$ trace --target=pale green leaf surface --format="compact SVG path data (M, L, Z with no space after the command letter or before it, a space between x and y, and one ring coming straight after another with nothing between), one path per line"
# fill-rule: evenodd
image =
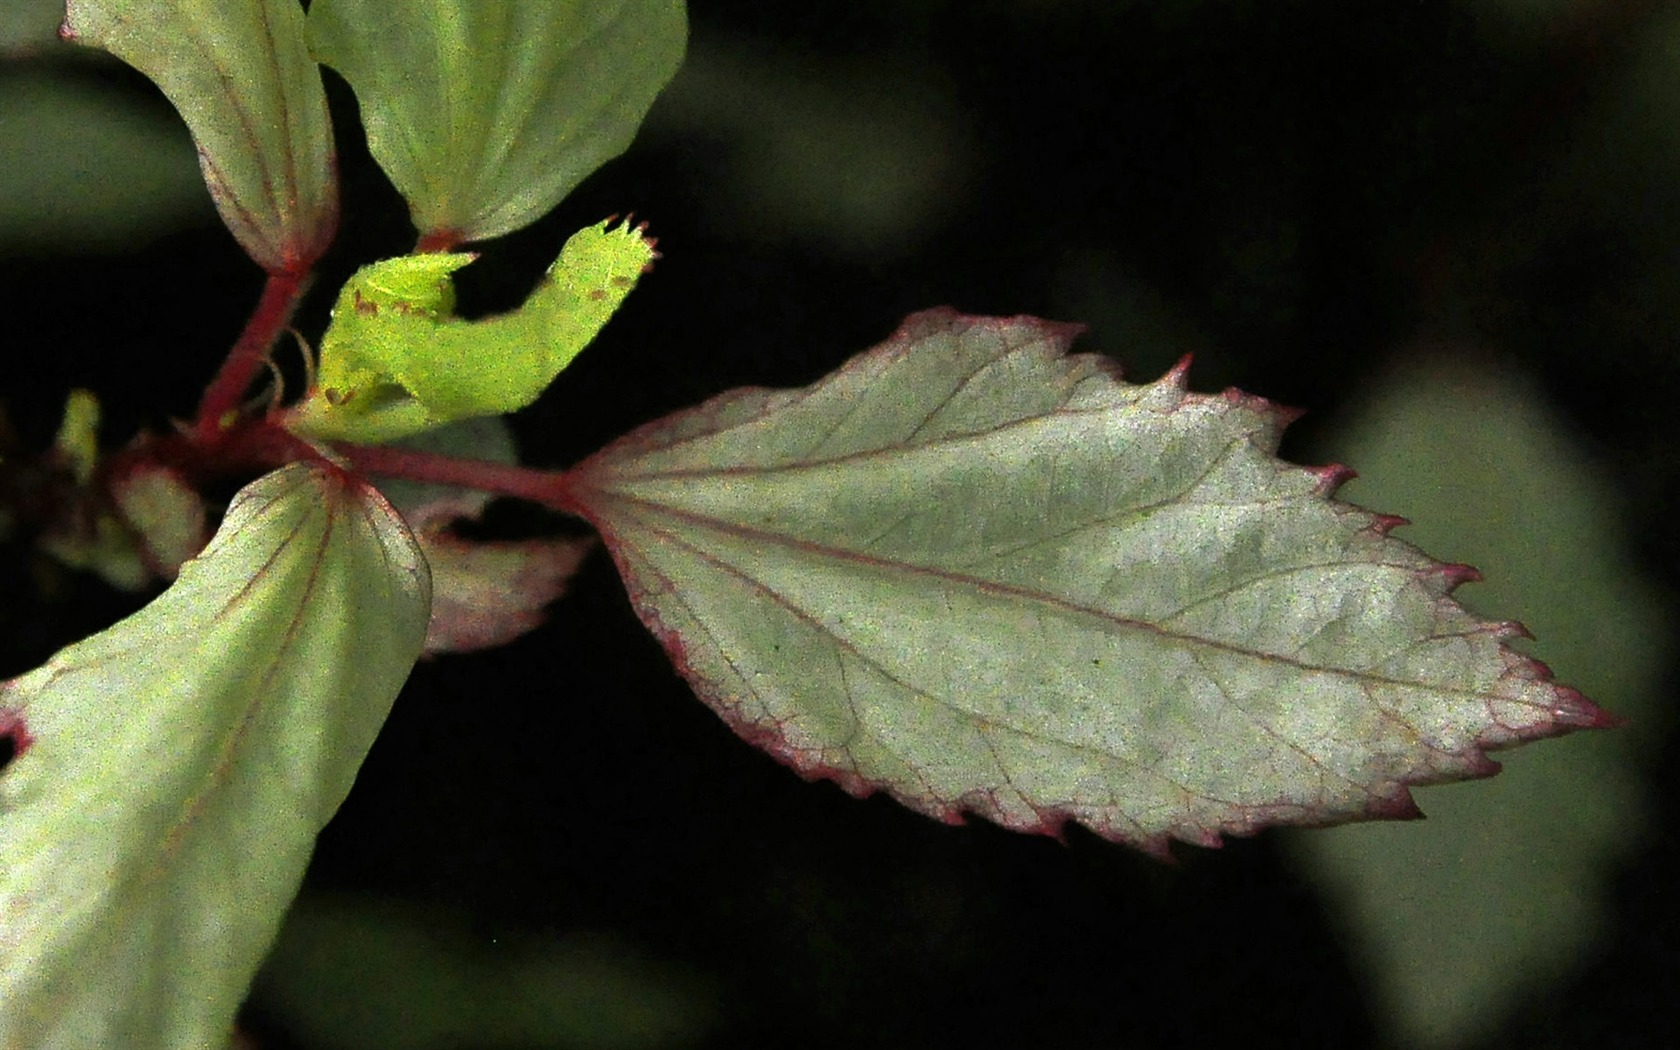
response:
M153 80L182 115L196 143L203 175L223 220L249 255L269 272L302 272L323 252L335 232L338 213L334 152L319 68L309 55L301 6L293 0L68 0L63 28L75 41L107 50Z
M83 1050L88 1047L203 1048L224 1046L237 1008L299 884L317 834L340 804L421 648L429 602L429 573L407 529L385 501L365 485L319 467L294 464L252 483L236 497L212 542L158 599L112 628L60 652L44 667L0 686L0 714L19 720L29 740L0 775L0 1049Z
M1273 456L1285 417L1257 398L1187 394L1178 370L1148 386L1119 383L1099 357L1064 355L1072 330L1029 319L975 319L937 310L913 317L891 340L802 391L739 390L637 432L582 464L572 477L574 503L599 527L642 615L700 695L739 732L808 776L832 778L855 793L884 789L917 810L952 821L969 810L1017 829L1052 832L1073 818L1110 837L1159 851L1170 837L1202 844L1278 822L1319 823L1413 812L1406 785L1481 775L1493 767L1483 750L1598 722L1596 708L1503 645L1511 628L1472 617L1447 595L1460 575L1386 534L1386 521L1328 497L1340 474L1289 466Z
M1489 581L1468 593L1469 601L1515 614L1543 640L1548 664L1632 724L1616 731L1514 755L1496 781L1475 787L1431 789L1419 795L1431 818L1420 826L1348 828L1286 839L1304 871L1329 891L1372 978L1376 1002L1395 1045L1442 1047L1473 1045L1499 1031L1503 1020L1587 958L1605 922L1609 881L1621 859L1638 847L1653 803L1641 781L1641 762L1658 748L1672 709L1661 693L1672 616L1667 600L1642 579L1617 513L1619 496L1528 380L1472 359L1460 348L1407 353L1407 366L1388 375L1334 433L1335 445L1365 468L1355 495L1414 513L1413 538L1482 567Z
M286 424L296 432L316 439L371 443L410 436L447 423L510 412L529 405L595 337L657 255L643 227L608 221L573 234L538 286L519 309L477 321L455 318L452 273L476 258L470 254L417 254L378 262L358 270L341 290L321 346L317 381Z
M483 3L472 0L411 0L397 5L377 0L316 0L309 14L310 39L317 58L343 75L357 95L372 154L410 205L413 221L422 234L458 242L487 239L522 228L546 213L591 172L626 149L655 97L680 65L687 37L683 0L547 0L543 3Z

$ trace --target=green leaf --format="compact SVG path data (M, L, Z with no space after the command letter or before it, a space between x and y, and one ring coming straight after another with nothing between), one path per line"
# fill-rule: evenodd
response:
M657 255L644 227L607 221L572 235L536 290L518 310L473 322L453 317L454 295L450 274L476 258L470 254L419 254L382 261L360 269L343 287L322 340L317 382L286 423L295 432L315 439L378 442L408 436L453 421L511 412L532 403L597 334Z
M1671 701L1663 687L1672 628L1671 602L1646 580L1621 518L1622 496L1533 384L1462 347L1406 349L1403 361L1334 432L1336 443L1370 468L1358 484L1362 497L1417 509L1416 537L1481 565L1490 579L1472 598L1516 612L1546 640L1547 663L1632 723L1627 729L1515 756L1494 784L1420 792L1431 819L1418 828L1358 827L1285 839L1306 875L1325 889L1355 957L1368 968L1374 1005L1396 1045L1421 1048L1484 1045L1594 953L1594 943L1609 924L1612 878L1622 862L1648 844L1655 799L1644 777L1670 719Z
M20 58L49 52L57 43L56 30L63 12L63 0L10 0L0 8L0 58Z
M1121 384L1099 357L1064 355L1073 330L1029 319L973 319L940 310L915 316L891 340L805 390L739 390L635 433L582 464L572 477L572 500L601 530L640 612L699 694L742 734L809 777L830 777L855 794L882 788L917 810L952 821L968 810L1017 829L1054 833L1067 818L1146 849L1163 850L1169 837L1207 845L1267 825L1415 815L1407 786L1487 774L1496 768L1483 751L1601 722L1597 708L1503 645L1517 628L1474 618L1448 596L1469 570L1441 565L1386 533L1396 522L1329 499L1344 470L1294 468L1273 456L1287 415L1246 394L1187 394L1180 369L1149 385Z
M67 253L78 250L128 251L158 235L213 218L187 135L174 115L157 112L144 101L102 89L99 85L59 75L43 62L9 68L0 79L0 169L0 255Z
M109 51L153 80L182 115L196 143L204 176L223 220L249 255L270 272L305 272L324 250L335 232L338 212L335 165L330 126L319 69L308 55L302 10L296 0L67 0L63 32L73 40Z
M429 574L405 525L374 490L334 470L298 463L266 476L238 493L212 542L156 601L110 629L60 652L44 667L0 686L0 724L10 718L28 741L0 775L0 1048L81 1050L88 1047L203 1048L225 1045L236 1010L299 884L316 835L341 803L423 644L429 601Z
M626 149L654 99L680 65L686 43L686 19L682 0L548 0L542 3L484 3L477 0L315 0L308 17L316 57L343 75L358 96L371 152L410 205L413 222L426 238L452 243L487 239L522 228L546 213L591 172Z
M576 1047L594 1050L670 1050L699 1044L715 1022L716 1008L700 979L669 966L658 964L627 944L595 934L487 940L463 915L401 901L303 896L293 910L253 991L253 1000L301 1044L319 1050L438 1050L467 1047Z

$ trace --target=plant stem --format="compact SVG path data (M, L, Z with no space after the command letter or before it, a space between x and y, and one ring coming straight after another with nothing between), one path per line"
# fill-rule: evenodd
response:
M267 354L289 321L310 280L310 273L304 272L270 273L260 298L241 334L201 399L194 427L196 439L209 444L217 442L229 424L231 413L236 413L252 381L263 368Z
M463 487L531 501L558 511L573 513L566 492L567 472L537 469L492 461L466 459L392 446L333 445L333 449L358 473Z

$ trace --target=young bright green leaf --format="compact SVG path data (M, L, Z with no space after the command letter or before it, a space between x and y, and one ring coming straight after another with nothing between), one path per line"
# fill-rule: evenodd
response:
M683 0L545 0L541 3L486 3L481 0L316 0L309 13L310 40L317 58L343 75L357 94L372 154L410 205L413 221L423 235L454 243L486 239L519 229L545 214L591 172L626 149L654 99L680 65L687 40Z
M335 232L338 212L334 152L319 68L308 54L303 13L297 0L67 0L62 36L108 51L151 78L181 113L195 141L205 179L223 219L248 254L271 273L304 271L325 249Z
M421 648L430 598L428 570L401 518L367 485L320 467L297 464L260 479L238 493L212 542L156 601L110 629L60 652L44 667L0 686L0 717L25 744L0 773L0 1049L79 1050L95 1047L198 1050L226 1045L233 1016L292 899L318 833L340 804Z
M290 429L312 438L366 443L393 440L457 420L511 412L532 403L597 334L655 257L653 240L644 236L643 227L603 222L572 235L543 281L518 310L473 322L452 317L454 298L450 274L475 259L471 254L422 254L387 260L362 268L343 287L322 340L316 385L289 418Z
M917 810L952 821L968 810L1017 829L1054 833L1068 818L1147 849L1163 850L1169 837L1206 845L1265 825L1415 815L1407 786L1492 773L1487 750L1602 722L1598 709L1503 644L1518 628L1473 618L1448 595L1470 570L1442 565L1386 534L1394 522L1329 498L1345 471L1292 467L1273 456L1287 414L1245 394L1187 394L1180 369L1147 386L1119 383L1101 358L1064 355L1073 330L1038 321L978 319L938 310L911 318L894 338L805 390L738 390L633 434L578 467L570 494L601 530L640 611L699 694L742 734L809 777L829 777L856 794L882 788Z

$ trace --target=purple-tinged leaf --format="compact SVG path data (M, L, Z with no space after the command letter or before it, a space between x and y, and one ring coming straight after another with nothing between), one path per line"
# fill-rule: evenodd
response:
M106 50L149 77L180 112L195 140L204 177L224 222L250 256L271 273L302 273L324 251L336 229L338 214L335 161L328 114L318 66L308 55L302 8L296 0L67 0L61 36Z
M479 650L506 644L544 622L544 607L563 595L566 584L595 542L593 537L497 542L466 540L450 531L457 522L479 519L494 495L484 491L398 479L382 480L379 487L411 527L432 571L433 603L425 650L426 655ZM503 464L517 463L518 453L512 434L503 416L467 419L408 436L395 444L416 451Z
M140 559L152 576L173 581L183 564L200 552L209 538L207 511L202 496L174 469L154 464L144 464L112 480L111 496L124 522L137 536Z
M545 539L513 542L471 541L440 531L420 534L421 547L432 570L435 594L425 647L426 655L479 650L506 644L544 623L544 607L563 595L567 583L595 542L593 537Z
M1066 819L1155 852L1173 838L1206 845L1268 825L1416 815L1408 786L1485 775L1498 768L1485 751L1606 721L1597 708L1504 644L1521 628L1472 617L1449 594L1472 570L1438 563L1387 533L1398 522L1331 499L1346 470L1292 467L1274 456L1288 414L1250 395L1187 393L1182 368L1149 385L1123 384L1103 358L1065 353L1076 329L1029 319L985 319L936 310L912 317L893 338L805 390L737 390L635 432L578 467L571 496L600 529L642 616L703 699L740 733L808 777L831 778L856 795L884 789L914 809L951 822L971 811L1013 828L1055 834Z
M421 648L429 605L429 576L409 530L377 492L337 471L296 463L257 480L237 494L212 542L156 601L109 629L59 652L44 667L0 685L0 724L10 725L15 756L0 773L0 1047L49 1050L109 1047L194 1050L225 1045L236 1012L297 888L317 835L343 799Z

